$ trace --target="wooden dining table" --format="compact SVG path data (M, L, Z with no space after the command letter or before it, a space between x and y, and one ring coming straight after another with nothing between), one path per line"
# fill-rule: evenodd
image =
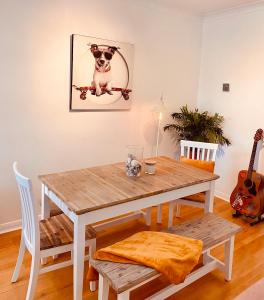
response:
M205 192L205 212L213 212L214 186L215 181L219 176L178 161L169 157L161 156L154 159L157 161L155 176L143 173L140 177L132 178L126 175L124 162L69 171L38 176L42 183L42 218L46 218L50 216L50 200L56 204L74 223L73 280L74 287L73 292L73 296L74 300L82 299L83 291L83 285L85 245L85 227L90 224L127 214L135 212L142 209L146 209L150 210L151 207L200 192Z

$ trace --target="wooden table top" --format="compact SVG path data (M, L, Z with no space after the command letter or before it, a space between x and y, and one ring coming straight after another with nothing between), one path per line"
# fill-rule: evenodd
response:
M127 177L125 171L125 162L83 169L45 175L40 175L39 177L42 183L46 185L49 189L67 205L69 209L77 214L82 214L87 212L146 197L205 182L216 180L219 176L164 156L161 156L155 159L157 163L155 175L142 174L140 177L136 178Z

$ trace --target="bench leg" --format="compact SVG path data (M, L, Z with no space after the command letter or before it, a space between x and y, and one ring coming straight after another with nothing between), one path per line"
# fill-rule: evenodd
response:
M225 279L226 281L230 281L232 277L232 268L233 262L234 244L234 236L232 236L225 244Z
M106 279L100 274L99 275L99 287L98 296L98 300L108 300L109 289L109 285Z
M204 253L203 254L203 265L205 265L211 261L210 252L210 250L208 250Z
M120 294L117 295L117 300L129 300L129 295L130 297L129 293L130 295L129 291L125 291L127 292L124 292Z

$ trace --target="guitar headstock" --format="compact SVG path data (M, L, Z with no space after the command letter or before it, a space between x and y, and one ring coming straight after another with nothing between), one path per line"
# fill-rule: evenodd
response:
M258 129L255 134L254 139L255 142L257 142L261 140L263 136L263 130L262 129Z

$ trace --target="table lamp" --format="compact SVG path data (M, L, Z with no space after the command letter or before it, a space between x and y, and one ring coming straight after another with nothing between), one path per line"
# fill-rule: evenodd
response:
M156 136L156 156L158 156L159 143L160 133L160 129L161 121L163 116L166 111L166 109L163 97L163 92L160 99L160 101L159 105L157 105L154 109L154 113L155 111L158 115L157 133Z

